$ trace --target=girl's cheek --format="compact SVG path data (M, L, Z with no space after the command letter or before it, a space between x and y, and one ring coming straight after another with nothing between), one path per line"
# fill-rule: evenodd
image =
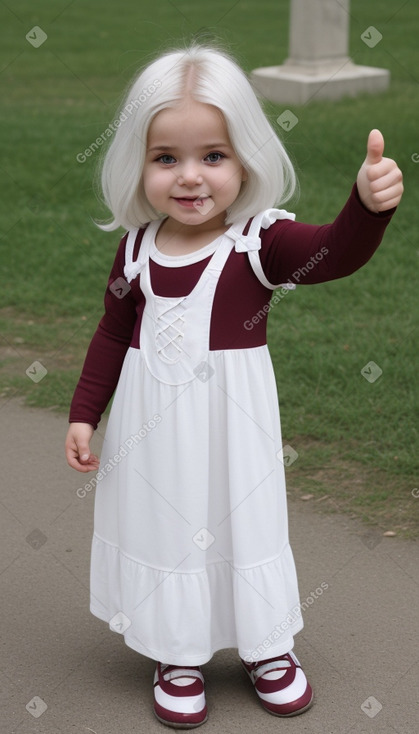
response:
M160 169L154 171L151 178L152 184L154 186L164 186L173 181L174 176L171 174L169 169L166 170Z
M162 178L160 172L155 170L147 173L149 174L145 177L145 186L146 190L152 191L156 191L162 184Z

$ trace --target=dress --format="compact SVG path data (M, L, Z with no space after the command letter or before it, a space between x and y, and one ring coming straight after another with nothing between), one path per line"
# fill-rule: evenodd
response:
M266 210L247 222L239 222L188 260L190 266L181 268L182 258L171 257L158 266L154 236L161 221L151 222L142 233L130 232L121 240L105 296L105 312L90 345L70 410L70 421L96 424L115 390L102 452L96 489L91 561L91 612L124 636L127 645L162 664L204 665L218 649L233 647L248 661L273 658L292 650L295 633L303 628L295 566L289 540L280 419L276 383L266 340L266 319L272 289L281 281L298 284L319 283L347 276L371 259L395 210L373 215L362 205L354 183L350 197L333 224L307 225L292 221L294 216L280 210ZM179 293L177 289L153 289L150 268L169 274L193 270L195 274L188 295L161 296L154 293Z
M178 298L156 297L150 283L149 255L160 220L146 227L136 264L130 260L136 232L128 240L125 272L128 282L138 275L146 303L141 329L141 349L128 348L112 406L101 457L104 476L97 485L91 563L91 613L110 623L112 629L123 633L128 646L160 662L182 665L198 665L207 662L216 650L235 646L242 658L254 659L257 649L271 635L264 657L284 654L293 647L293 635L302 628L296 572L288 537L287 508L279 410L275 378L267 345L248 349L208 350L212 304L219 276L232 249L256 253L260 245L250 231L247 237L241 236L245 221L233 226L217 240L214 253L190 295ZM294 217L278 210L270 210L274 218Z

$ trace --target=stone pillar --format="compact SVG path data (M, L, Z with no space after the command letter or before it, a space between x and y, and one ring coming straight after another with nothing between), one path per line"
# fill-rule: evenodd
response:
M329 99L336 99L346 96L356 96L359 92L377 93L385 90L389 86L390 74L388 70L355 65L348 55L349 35L349 0L291 0L289 43L289 56L281 66L264 67L256 69L251 73L251 81L256 91L271 101L304 104L310 100ZM376 28L371 26L361 34L360 41L372 48L380 42L382 35Z

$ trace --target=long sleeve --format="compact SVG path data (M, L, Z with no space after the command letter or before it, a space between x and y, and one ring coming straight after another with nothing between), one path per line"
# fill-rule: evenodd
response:
M319 225L304 224L288 220L281 220L270 226L263 238L263 244L260 256L262 266L267 279L274 284L289 282L300 284L310 284L323 282L344 277L356 271L370 259L380 243L395 209L376 214L366 209L360 199L355 183L351 194L341 212L331 224Z
M75 390L70 409L69 422L88 422L96 429L101 416L109 402L116 387L126 352L130 344L137 314L136 310L137 304L130 290L122 295L128 286L124 277L123 270L125 259L126 235L120 243L110 275L104 299L105 313L101 319L88 349L81 376ZM110 286L122 277L126 285L120 290L117 282L113 291Z

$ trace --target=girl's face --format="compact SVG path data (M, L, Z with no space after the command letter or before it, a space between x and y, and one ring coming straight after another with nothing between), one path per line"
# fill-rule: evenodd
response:
M151 122L148 133L145 165L143 172L143 184L147 199L155 209L169 216L169 220L192 227L191 234L221 227L225 224L226 210L236 199L247 174L236 155L229 138L225 121L218 108L189 98L176 108L167 108L159 112Z

